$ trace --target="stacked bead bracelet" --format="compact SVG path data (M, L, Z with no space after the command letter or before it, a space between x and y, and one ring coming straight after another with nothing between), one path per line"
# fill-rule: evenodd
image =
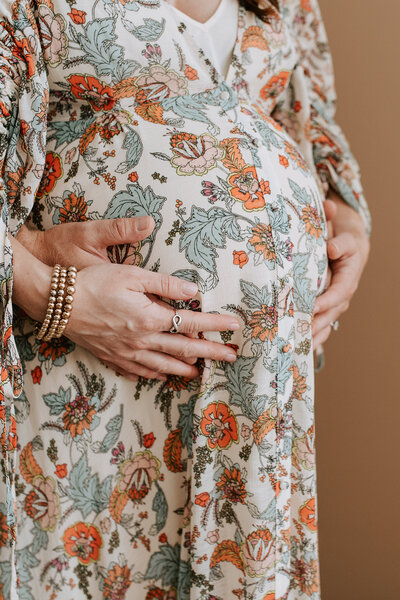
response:
M45 318L36 336L38 340L48 341L54 338L60 338L66 328L71 313L76 281L77 269L72 265L68 269L57 264L53 270L50 288L49 299Z

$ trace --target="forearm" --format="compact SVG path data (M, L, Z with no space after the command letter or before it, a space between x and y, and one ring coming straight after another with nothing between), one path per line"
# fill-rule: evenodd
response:
M50 287L52 269L43 263L37 258L15 238L11 237L11 241L13 252L13 269L14 273L13 290L13 302L27 313L32 318L39 321L42 321L46 312Z

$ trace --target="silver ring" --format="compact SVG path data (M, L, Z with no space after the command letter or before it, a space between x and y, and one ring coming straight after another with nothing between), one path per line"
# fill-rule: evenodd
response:
M174 315L172 320L173 324L172 328L169 330L171 334L172 333L178 333L179 331L179 325L180 325L182 321L182 317L179 315L177 311L175 311L175 315Z
M339 329L339 321L337 320L333 321L335 322L330 322L330 325L333 330L336 331Z

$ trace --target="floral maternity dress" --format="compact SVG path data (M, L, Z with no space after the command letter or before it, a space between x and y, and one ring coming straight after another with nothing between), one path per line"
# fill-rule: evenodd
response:
M314 301L326 284L326 227L323 214L323 197L329 184L369 222L356 163L338 126L333 122L335 98L330 57L316 0L282 0L281 11L267 25L241 7L237 40L229 72L225 80L188 33L174 10L164 0L2 0L0 8L0 150L2 346L0 413L1 459L0 516L0 597L7 600L166 599L319 600L311 324ZM238 348L236 363L199 362L201 377L193 381L169 375L167 382L140 380L138 384L125 380L66 338L52 342L38 342L33 335L34 323L12 304L12 262L9 238L25 221L30 228L47 229L55 224L151 214L157 224L151 236L140 243L109 248L109 260L171 274L199 283L199 296L176 307L232 314L241 320L241 331L208 336Z

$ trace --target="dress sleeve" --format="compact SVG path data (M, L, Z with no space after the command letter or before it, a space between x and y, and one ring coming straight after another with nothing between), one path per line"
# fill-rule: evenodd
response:
M297 60L292 76L292 80L286 95L276 108L274 116L284 126L289 123L295 138L304 151L306 144L311 144L310 156L326 194L330 186L352 207L360 213L368 233L370 233L370 215L364 195L360 178L359 166L350 149L347 140L340 127L335 121L336 99L333 65L326 32L317 0L281 0L281 9L284 20L293 39Z
M1 445L0 460L5 483L0 485L0 511L7 515L8 546L12 549L15 536L14 487L14 464L17 444L14 399L20 395L22 390L22 371L12 327L13 315L12 303L13 269L10 236L16 233L30 213L43 172L45 161L45 139L48 93L46 70L42 54L35 3L28 0L22 0L13 3L9 0L2 0L0 4L0 298L1 332L0 346L1 358L0 403L0 441Z

